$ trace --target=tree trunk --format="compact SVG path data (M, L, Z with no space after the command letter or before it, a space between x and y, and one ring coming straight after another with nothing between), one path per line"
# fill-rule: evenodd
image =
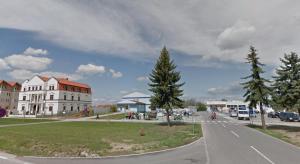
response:
M170 118L169 117L170 115L169 110L166 110L167 114L167 122L169 127L171 127Z
M298 113L300 117L300 108L298 108Z
M266 129L265 116L264 118L265 111L264 111L262 103L260 101L260 111L261 115L262 129L266 130L264 129Z

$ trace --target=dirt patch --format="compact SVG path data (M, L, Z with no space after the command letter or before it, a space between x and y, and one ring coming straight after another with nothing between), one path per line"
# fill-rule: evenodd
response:
M277 129L271 129L274 131L282 134L292 142L299 146L300 146L300 131L293 131L285 130L279 129L281 130Z

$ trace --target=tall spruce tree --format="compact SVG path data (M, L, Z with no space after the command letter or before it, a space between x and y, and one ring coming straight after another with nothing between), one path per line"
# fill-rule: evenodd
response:
M269 99L270 89L266 85L269 81L262 77L261 76L262 72L263 74L264 72L262 68L264 66L263 64L259 62L259 58L257 54L257 50L252 46L250 48L250 52L247 56L246 60L247 60L246 64L247 63L251 65L251 75L248 76L241 79L249 79L249 81L242 83L243 87L246 91L244 95L246 103L247 102L249 102L249 107L253 108L257 108L257 106L259 106L261 115L262 128L266 130L265 118L264 116L265 112L263 108L264 105L268 105L269 103Z
M290 54L286 54L283 56L285 57L280 59L280 60L282 64L277 70L276 68L276 73L277 75L273 77L274 79L274 83L272 84L273 88L273 93L272 97L274 101L282 107L289 111L294 109L298 109L299 114L300 112L300 100L299 102L300 94L300 59L299 57L296 53L292 52Z
M150 75L149 80L150 78L150 84L149 82L150 89L149 89L153 94L153 95L150 100L151 101L152 109L154 108L158 108L165 109L167 114L167 117L168 125L171 126L170 119L169 117L173 108L183 107L184 103L185 102L179 98L184 95L183 94L183 90L180 88L185 84L183 83L179 83L180 79L181 79L180 72L175 71L176 67L176 66L173 61L174 60L170 60L169 52L167 51L166 47L164 47L161 52L159 59L158 59L156 64Z

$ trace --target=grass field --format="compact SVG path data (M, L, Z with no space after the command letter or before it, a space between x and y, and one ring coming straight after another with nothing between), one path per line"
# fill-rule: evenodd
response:
M55 121L56 120L44 119L30 119L24 118L26 119L20 118L0 118L0 125L18 124L32 123L43 122Z
M125 118L125 114L123 113L119 113L121 114L115 114L101 117L98 118L101 119L108 119L117 120L124 119Z
M10 153L23 156L29 155L40 156L93 156L118 155L122 154L139 153L175 147L189 143L197 139L202 136L201 125L195 125L195 134L193 134L193 125L176 125L169 127L165 125L140 123L124 123L102 122L57 122L59 123L42 124L36 125L1 128L0 139L0 150ZM141 136L141 131L144 131L145 136Z
M269 127L265 130L262 129L261 126L253 125L249 125L249 127L256 129L264 133L274 137L280 139L284 141L295 145L300 147L300 127L285 126L281 125L277 125L267 126Z

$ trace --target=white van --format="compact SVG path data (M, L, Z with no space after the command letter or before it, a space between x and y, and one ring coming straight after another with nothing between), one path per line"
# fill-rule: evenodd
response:
M237 114L238 116L237 115L238 120L249 120L250 119L249 114L249 109L244 105L239 105Z

